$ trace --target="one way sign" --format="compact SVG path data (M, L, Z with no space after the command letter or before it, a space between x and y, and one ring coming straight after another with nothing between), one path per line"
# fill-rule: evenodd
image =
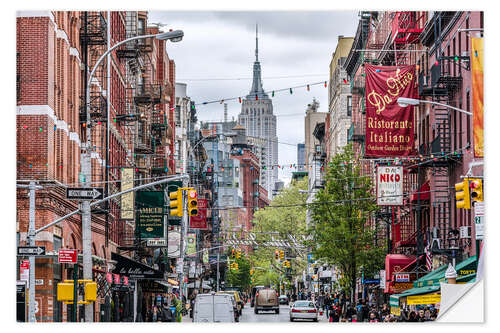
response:
M103 188L67 188L67 199L80 200L87 200L102 199L104 191Z
M31 255L38 256L45 255L45 246L19 246L18 249L17 254L20 255L24 255L33 256Z

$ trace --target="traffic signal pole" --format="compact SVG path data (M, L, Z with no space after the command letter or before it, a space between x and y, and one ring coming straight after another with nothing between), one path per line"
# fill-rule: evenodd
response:
M180 252L180 260L182 264L181 266L181 270L179 282L179 289L180 289L179 293L181 302L183 301L184 289L184 258L185 254L184 243L186 230L188 227L188 210L187 191L183 189L182 192L183 213L181 225L181 229ZM183 179L183 188L187 187L187 179Z

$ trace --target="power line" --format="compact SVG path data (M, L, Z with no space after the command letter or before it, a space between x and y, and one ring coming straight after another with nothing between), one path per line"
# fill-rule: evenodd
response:
M236 78L182 78L176 80L178 81L220 81L241 80L253 80L253 77L240 77ZM305 74L303 75L279 76L269 77L264 77L261 79L281 79L292 78L313 77L317 77L319 76L324 77L328 75L322 74Z

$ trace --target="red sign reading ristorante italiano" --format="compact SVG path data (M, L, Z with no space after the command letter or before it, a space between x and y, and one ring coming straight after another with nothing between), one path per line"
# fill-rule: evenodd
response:
M412 153L414 145L414 117L413 106L404 107L400 107L396 101L400 97L415 98L415 66L374 66L365 64L366 82L365 86L366 96L366 119L365 156L370 157L378 157L407 156Z

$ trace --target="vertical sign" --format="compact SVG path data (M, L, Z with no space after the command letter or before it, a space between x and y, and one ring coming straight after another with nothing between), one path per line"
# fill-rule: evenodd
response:
M25 281L28 283L29 279L29 260L22 260L20 266L20 280Z
M379 280L380 285L380 289L385 290L386 288L386 277L385 270L380 270L380 282Z
M403 166L388 167L390 166L378 166L377 169L377 205L383 206L387 205L391 206L396 205L403 205Z
M171 258L178 258L180 255L180 233L176 231L169 231L168 236L168 257Z
M198 199L198 215L196 216L191 216L190 219L190 226L188 226L192 229L196 229L207 230L208 227L207 222L207 200L205 199Z
M188 233L186 237L187 243L186 255L189 257L191 257L195 255L196 251L196 234L194 233Z
M483 38L471 38L471 51L472 49L471 60L472 86L473 123L474 156L475 158L484 157L484 129L483 98L483 43Z
M474 207L474 212L475 218L474 216L475 224L475 232L476 240L483 240L484 238L484 202L475 202Z
M136 196L137 213L136 216L136 235L142 239L155 238L164 238L164 191L137 191Z
M208 249L204 249L203 254L202 260L204 264L209 263L209 258Z
M129 192L121 196L121 219L134 220L134 192ZM134 184L133 178L134 178L134 168L122 168L121 175L121 191L124 191L133 188Z
M366 118L365 155L368 157L384 157L407 156L412 154L414 149L414 106L400 107L396 100L400 97L415 98L415 66L376 66L365 64L366 80L365 90L366 92Z

